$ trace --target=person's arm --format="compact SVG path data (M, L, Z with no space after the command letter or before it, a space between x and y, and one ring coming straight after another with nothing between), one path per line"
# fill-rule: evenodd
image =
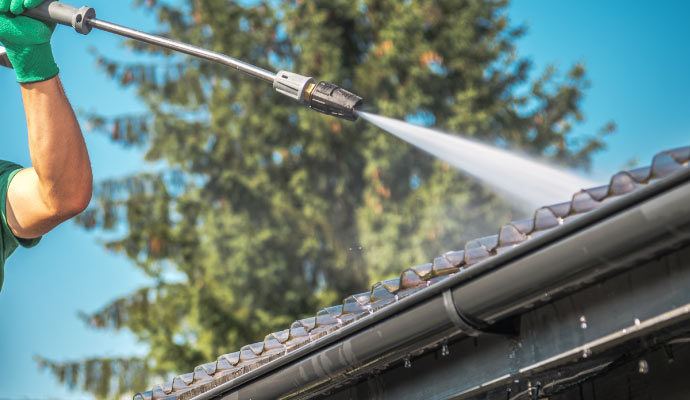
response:
M44 0L0 0L0 41L4 45L21 87L28 127L29 144L33 168L25 169L16 174L9 184L6 203L6 217L8 225L16 237L30 239L41 236L59 224L84 210L90 201L92 188L92 173L86 148L78 123L57 75L59 70L53 57L50 40L56 24L37 20L21 15L26 9L38 6Z
M8 225L16 236L22 238L35 238L47 233L59 224L83 211L89 204L92 193L92 174L89 158L82 134L73 111L67 99L59 78L56 76L46 81L22 84L21 88L27 120L30 150L33 167L20 171L10 183L6 204Z

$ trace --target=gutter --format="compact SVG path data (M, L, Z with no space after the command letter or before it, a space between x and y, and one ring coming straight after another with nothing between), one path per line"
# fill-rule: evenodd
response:
M349 374L385 356L397 355L402 358L411 350L456 335L481 335L489 326L543 303L549 302L567 293L628 268L643 259L654 257L690 240L690 169L686 168L588 213L569 223L553 229L511 250L488 259L362 319L239 377L198 395L191 394L194 400L219 399L269 399L295 396L316 386L346 380Z

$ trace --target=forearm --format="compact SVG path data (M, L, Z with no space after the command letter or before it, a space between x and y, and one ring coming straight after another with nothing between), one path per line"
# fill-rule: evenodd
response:
M84 208L90 200L92 187L92 174L87 149L77 120L58 77L41 82L22 84L21 88L27 121L30 153L33 166L38 179L37 188L40 198L48 210L58 217L68 214L74 214Z

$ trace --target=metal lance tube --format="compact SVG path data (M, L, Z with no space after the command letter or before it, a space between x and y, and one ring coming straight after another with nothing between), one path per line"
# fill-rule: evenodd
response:
M171 50L228 66L272 84L277 92L307 105L312 109L322 113L351 121L355 121L358 117L355 109L362 104L362 98L333 84L326 82L317 83L313 78L286 71L279 71L277 74L226 55L167 38L151 34L96 18L96 12L93 8L84 6L79 8L54 0L48 0L35 8L28 10L23 14L34 18L73 27L77 32L86 35L94 28ZM11 63L0 46L0 66L11 67Z
M87 22L91 27L133 39L204 59L222 64L231 67L267 82L273 84L276 75L274 73L253 65L222 54L163 37L153 35L116 24L96 19L89 19Z

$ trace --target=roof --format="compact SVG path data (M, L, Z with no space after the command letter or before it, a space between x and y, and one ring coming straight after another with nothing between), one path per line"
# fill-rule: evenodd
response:
M170 381L155 385L152 390L137 394L134 400L202 398L205 393L219 394L219 389L230 389L258 369L268 371L273 364L276 368L286 362L297 350L323 343L340 340L344 331L351 332L354 327L374 318L384 310L401 310L392 305L411 304L404 299L422 296L444 281L467 270L475 270L475 264L485 264L503 254L512 253L561 226L571 224L607 204L616 203L621 199L681 170L687 170L690 163L690 146L658 153L654 158L651 166L620 172L613 176L607 185L583 190L573 195L570 201L543 207L537 210L532 218L506 224L500 228L497 235L476 239L467 243L463 250L449 252L435 258L429 263L411 267L402 272L399 278L379 282L373 285L370 291L349 296L339 305L320 310L314 317L294 321L288 329L268 334L262 342L246 345L236 352L222 355L215 361L196 367L194 371L177 377Z

